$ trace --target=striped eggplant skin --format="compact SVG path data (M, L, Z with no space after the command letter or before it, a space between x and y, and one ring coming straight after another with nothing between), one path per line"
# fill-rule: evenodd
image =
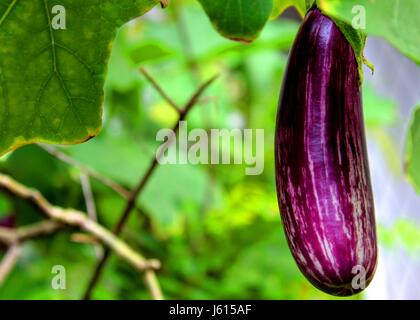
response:
M370 282L375 272L377 261L377 247L373 197L370 179L362 109L362 101L358 66L353 49L334 22L315 8L308 12L297 36L291 51L282 89L277 116L275 144L276 184L280 211L288 244L300 270L313 285L327 293L339 296L348 296L362 291Z

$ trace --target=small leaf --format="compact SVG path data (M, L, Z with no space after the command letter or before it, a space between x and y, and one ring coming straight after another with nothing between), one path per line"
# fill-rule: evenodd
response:
M236 41L247 42L251 42L255 40L270 17L273 7L273 0L197 0L200 2L215 28L222 36Z
M151 42L150 43L146 43L139 46L132 50L129 55L131 59L134 64L138 65L155 60L159 60L167 57L174 53L171 50L160 44Z

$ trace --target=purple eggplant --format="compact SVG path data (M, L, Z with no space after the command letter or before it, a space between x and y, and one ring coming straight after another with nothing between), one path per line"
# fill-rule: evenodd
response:
M280 211L288 244L300 270L312 284L323 291L333 295L346 296L360 292L369 284L375 272L377 261L377 247L374 208L365 136L359 70L354 50L333 20L314 8L306 16L291 51L282 89L277 117L275 143L276 183Z

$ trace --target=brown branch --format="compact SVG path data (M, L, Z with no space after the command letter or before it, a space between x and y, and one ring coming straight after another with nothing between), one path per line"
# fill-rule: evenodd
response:
M169 0L161 0L160 3L162 8L164 8L168 7L169 3Z
M187 62L192 80L194 83L198 83L200 78L201 72L200 64L198 62L194 53L190 31L184 17L182 9L180 6L172 6L172 11L175 21L183 52ZM212 195L212 191L214 187L214 181L216 174L215 170L213 166L207 166L209 177L206 188L205 194L207 195L202 205L201 212L206 212L211 202ZM210 127L210 118L207 113L207 109L203 109L202 114L206 129ZM218 97L202 97L201 102L208 100L213 99L216 111L218 110Z
M71 157L65 153L50 145L41 144L37 144L40 148L47 152L59 160L71 166L78 168L81 172L90 177L93 178L109 188L122 197L123 199L128 200L130 192L126 188L109 178L99 173L93 169L79 162ZM137 206L136 205L136 209L140 216L145 220L147 225L151 226L150 216L145 211L145 210Z
M10 246L16 243L20 243L26 241L26 240L48 235L52 234L64 228L63 224L56 221L51 220L47 220L42 222L27 226L21 227L16 229L12 229L0 227L0 243Z
M88 218L85 213L72 209L66 209L52 205L36 190L27 187L21 184L4 174L0 174L0 188L6 192L30 203L37 208L53 222L46 223L37 225L36 227L31 227L24 230L18 229L20 236L11 235L15 232L10 230L5 232L4 228L0 230L7 236L3 238L13 242L17 238L26 238L30 235L39 235L41 229L46 232L53 230L59 226L54 223L78 228L88 233L101 241L108 249L113 251L121 258L141 272L147 271L152 272L160 267L160 262L156 260L148 260L134 250L112 233L94 221ZM157 283L151 283L150 288L151 294L155 294L156 287ZM149 282L145 283L149 288Z
M156 273L151 270L146 270L144 273L144 280L148 285L149 291L151 295L154 300L164 300L163 294L162 294L158 280L156 276Z
M11 245L8 250L6 254L0 264L0 288L10 273L13 269L19 258L21 252L20 247L18 243L14 243L16 244Z
M126 205L114 230L114 235L119 235L122 231L126 223L135 204L137 198L141 193L153 174L158 165L159 162L165 151L161 148L159 153L151 162L146 172L137 185L131 192ZM192 108L197 102L205 90L213 83L217 76L215 76L201 85L196 92L190 99L183 110L180 112L178 121L172 130L178 135L179 127L181 121L185 120L185 119ZM103 257L98 263L93 274L83 298L86 299L90 299L93 290L100 277L102 271L110 255L110 250L105 250ZM167 143L170 145L172 141Z

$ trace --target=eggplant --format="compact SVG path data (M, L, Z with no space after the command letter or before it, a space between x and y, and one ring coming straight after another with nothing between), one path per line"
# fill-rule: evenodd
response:
M286 237L293 256L300 270L313 285L327 293L338 296L348 296L362 291L372 280L377 264L377 246L373 196L370 178L362 108L362 99L358 64L353 48L332 19L326 16L317 8L313 8L307 14L301 26L291 50L282 88L276 122L275 151L276 185L280 211Z

